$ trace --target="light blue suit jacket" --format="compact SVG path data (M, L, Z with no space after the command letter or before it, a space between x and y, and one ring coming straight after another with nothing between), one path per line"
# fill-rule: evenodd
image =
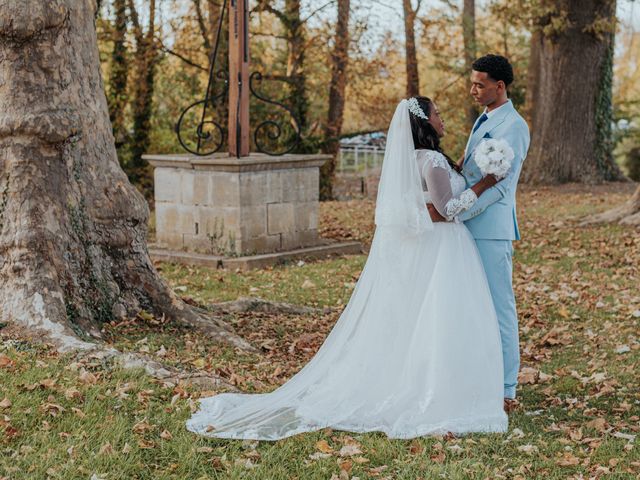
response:
M473 157L475 149L484 138L505 139L514 151L515 156L511 169L505 178L483 193L472 207L458 216L459 220L463 221L475 239L508 240L520 240L520 235L516 215L516 190L521 169L529 147L530 137L527 122L518 114L509 99L507 104L503 105L470 136L465 151L465 157L462 172L469 187L481 180L482 174Z

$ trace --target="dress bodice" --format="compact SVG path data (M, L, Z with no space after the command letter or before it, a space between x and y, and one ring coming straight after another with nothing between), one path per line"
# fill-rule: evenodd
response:
M453 169L443 154L434 150L416 150L416 161L419 169L425 203L432 203L444 218L450 221L457 221L457 215L468 209L478 200L474 191L466 188L466 182L463 176Z
M448 174L452 195L455 197L459 196L466 189L466 182L463 176L452 168L446 158L439 152L432 150L416 150L416 160L418 164L425 200L428 204L431 200L431 196L427 184L427 166L430 164L435 167L445 169Z

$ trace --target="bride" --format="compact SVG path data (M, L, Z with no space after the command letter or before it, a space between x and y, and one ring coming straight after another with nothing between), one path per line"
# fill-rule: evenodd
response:
M369 256L349 302L319 351L302 370L273 392L264 394L221 394L200 400L199 409L186 424L191 432L219 438L274 440L327 427L354 432L382 431L392 438L411 438L431 434L507 431L508 420L503 408L503 367L498 325L486 277L473 238L456 216L473 205L479 195L497 182L489 175L468 190L454 163L441 152L439 139L444 133L444 124L434 103L424 96L400 101L390 125L375 211L376 230ZM448 223L432 223L424 202L432 203Z

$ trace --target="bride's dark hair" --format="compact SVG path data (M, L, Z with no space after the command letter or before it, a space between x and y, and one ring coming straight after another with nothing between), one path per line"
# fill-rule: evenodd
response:
M451 159L442 149L440 145L440 138L434 127L426 120L411 113L409 114L414 146L415 149L425 149L438 151L443 155L454 170L460 171L459 167ZM428 117L432 116L433 103L430 98L422 96L413 97L418 101L419 106Z

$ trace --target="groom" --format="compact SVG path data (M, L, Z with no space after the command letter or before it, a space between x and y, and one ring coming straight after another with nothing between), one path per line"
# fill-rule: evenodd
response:
M493 138L506 140L514 151L515 156L511 169L505 178L483 194L473 206L458 217L468 227L476 242L484 266L498 318L503 353L505 410L509 412L515 407L516 387L520 360L519 355L518 322L512 283L512 241L520 239L516 216L516 189L523 162L526 156L530 139L527 123L517 112L508 98L508 87L513 81L513 69L508 60L502 56L489 54L477 59L472 66L470 93L477 103L484 107L484 111L475 122L462 159L462 171L468 186L475 184L483 177L473 158L474 150L483 139ZM433 221L440 220L435 209L429 208Z

